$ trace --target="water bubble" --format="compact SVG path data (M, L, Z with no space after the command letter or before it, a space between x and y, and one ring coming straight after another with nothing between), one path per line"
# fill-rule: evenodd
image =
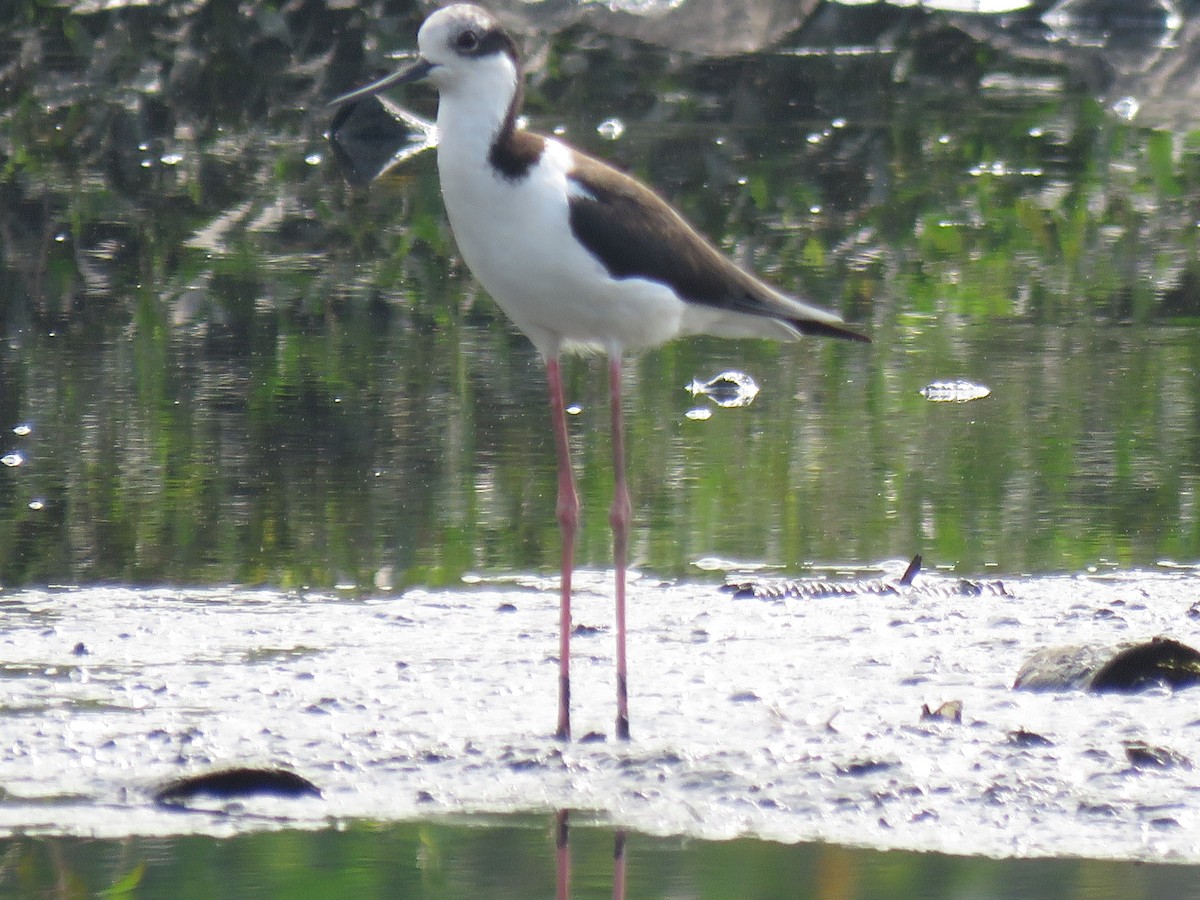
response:
M747 374L732 370L718 374L706 382L695 380L685 388L694 396L705 396L722 408L731 408L747 406L755 399L760 389L756 382Z
M1139 101L1129 95L1118 100L1112 104L1111 109L1114 114L1125 121L1132 121L1137 114L1140 107Z
M832 128L836 129L840 129L846 127L848 121L844 118L838 117L840 118L836 118L830 123Z
M624 134L625 128L623 122L619 119L614 117L605 120L597 126L597 132L603 137L609 140L617 140Z
M177 152L163 154L160 158L160 161L165 165L172 166L177 165L182 162L184 158L183 155Z
M0 458L0 463L7 467L17 467L21 465L25 462L24 456L19 452L14 451L7 454Z
M323 155L318 152L314 152L307 155L304 159L305 163L311 166L316 166L321 164L323 160Z
M554 126L552 130L556 136L564 136L567 132L567 128L565 124L559 124Z
M13 433L19 436L26 436L32 433L33 427L25 422L16 426L12 429Z
M569 415L574 416L581 414L583 409L581 405L577 404L571 404L564 409L565 413Z
M684 416L690 420L699 421L704 421L710 419L713 413L711 409L706 407L698 407L687 411Z
M40 499L34 499L28 503L28 509L35 511L39 511L44 509L45 505L44 501Z

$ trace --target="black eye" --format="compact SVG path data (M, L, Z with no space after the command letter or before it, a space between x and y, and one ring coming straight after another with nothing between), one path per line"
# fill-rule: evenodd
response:
M459 34L455 40L455 48L461 52L471 52L477 49L480 43L480 38L474 31L466 30Z

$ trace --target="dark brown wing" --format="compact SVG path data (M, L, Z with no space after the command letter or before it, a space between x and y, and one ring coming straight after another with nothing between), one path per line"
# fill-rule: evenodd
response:
M643 278L665 284L687 302L787 321L801 332L864 341L870 338L841 325L834 315L812 307L812 318L805 315L807 305L794 300L799 309L780 301L770 288L732 263L661 198L635 180L597 160L575 152L576 167L571 176L579 190L570 199L570 226L575 236L614 278Z

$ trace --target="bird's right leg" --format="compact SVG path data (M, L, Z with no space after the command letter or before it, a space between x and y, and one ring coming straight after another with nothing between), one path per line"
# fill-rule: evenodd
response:
M556 445L558 477L557 519L561 530L562 548L560 608L559 687L558 722L555 735L560 740L570 740L570 678L569 674L570 652L572 579L575 539L578 525L579 508L570 457L563 391L559 359L555 356L546 360L551 415Z
M621 392L621 356L618 352L609 359L609 373L613 460L615 485L613 502L610 512L610 519L613 535L615 576L617 699L616 737L621 740L630 740L629 727L626 645L626 574L628 538L632 513L625 468L625 450Z

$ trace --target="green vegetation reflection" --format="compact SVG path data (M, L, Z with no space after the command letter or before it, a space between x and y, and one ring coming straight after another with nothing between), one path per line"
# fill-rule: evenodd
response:
M928 28L901 31L896 51L846 61L776 52L707 59L574 29L551 38L529 91L533 125L565 135L656 184L729 252L780 284L861 322L876 340L872 347L693 340L667 347L629 363L629 449L636 524L633 563L658 575L698 577L697 559L765 561L794 572L814 563L871 563L915 554L962 571L1034 572L1200 558L1198 368L1200 129L1138 125L1113 114L1065 65L1025 57L945 24L960 67L952 79L929 77ZM342 586L357 591L457 583L465 572L554 571L557 553L552 456L538 360L461 268L443 215L430 153L364 191L350 188L329 155L323 101L411 42L419 16L383 3L50 4L16 0L1 13L0 134L0 457L21 462L0 467L0 585L110 581ZM607 566L610 476L603 379L594 361L567 368L585 517L580 563ZM685 385L729 368L746 371L764 387L755 405L695 419ZM916 390L942 378L968 378L993 390L986 401L931 405ZM619 115L623 137L608 141L595 126ZM406 101L428 116L433 97L414 91Z

